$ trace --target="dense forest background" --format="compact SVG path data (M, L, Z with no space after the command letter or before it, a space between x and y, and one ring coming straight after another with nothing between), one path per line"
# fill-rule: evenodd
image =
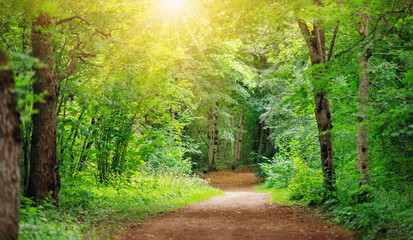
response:
M11 124L2 118L1 139L13 136L22 154L13 154L21 166L21 174L13 174L19 164L12 165L6 150L0 161L4 177L0 198L6 199L10 192L21 194L22 203L20 233L26 239L79 237L96 222L109 218L129 219L135 212L155 212L178 207L219 193L192 176L196 172L227 168L235 169L242 165L257 165L257 173L264 178L267 187L287 192L289 198L297 203L318 206L335 215L334 221L365 231L365 237L409 239L413 233L413 46L412 35L413 29L412 2L408 0L347 0L279 1L257 0L194 1L120 0L101 1L31 0L0 0L0 47L3 51L0 60L0 85L3 89L1 97L7 99L14 94L19 115ZM6 221L12 227L0 230L0 236L17 227L18 220ZM13 104L4 104L2 110L13 109ZM17 206L3 199L2 206ZM3 207L0 215L7 216Z

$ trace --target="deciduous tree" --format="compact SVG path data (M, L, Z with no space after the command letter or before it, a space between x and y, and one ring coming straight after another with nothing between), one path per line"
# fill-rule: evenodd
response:
M17 96L13 91L15 85L13 72L10 70L9 63L6 53L0 49L0 240L17 240L18 238L20 203L21 174L20 169L20 157L22 141L22 137L20 127L20 117L17 111Z

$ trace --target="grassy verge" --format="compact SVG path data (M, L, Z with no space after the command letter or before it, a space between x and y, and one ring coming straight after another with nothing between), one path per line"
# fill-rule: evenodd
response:
M271 193L270 200L269 202L279 204L281 205L285 205L289 206L298 204L296 201L290 200L290 194L288 190L289 189L284 188L280 189L274 188L269 187L267 183L263 183L253 187L257 192L264 193Z
M191 177L164 174L160 175L141 176L115 183L104 185L96 184L94 180L82 176L82 180L76 179L64 179L60 199L61 206L57 209L48 203L34 208L27 199L22 200L26 203L22 209L20 228L20 239L94 239L107 238L114 234L113 230L120 232L131 222L141 221L166 211L178 209L184 206L204 200L216 195L222 195L222 192L209 186L199 179Z

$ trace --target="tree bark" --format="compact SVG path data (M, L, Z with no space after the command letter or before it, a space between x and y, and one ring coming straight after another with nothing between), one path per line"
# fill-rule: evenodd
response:
M306 40L306 44L309 50L309 52L312 66L319 66L317 70L316 69L314 74L315 108L315 114L318 128L320 149L322 168L325 184L328 189L334 189L335 179L334 163L333 154L334 156L333 145L331 139L332 135L331 131L333 127L331 117L329 102L327 98L328 96L327 84L321 75L324 72L323 65L326 61L325 31L322 26L322 22L314 22L312 31L309 30L306 23L302 19L297 19L298 24L302 34Z
M264 124L262 121L260 124L260 130L259 141L258 156L262 156L263 142L264 128ZM257 161L256 163L258 163Z
M56 102L57 98L55 82L55 78L52 69L53 48L50 40L51 36L50 31L51 19L49 15L41 13L33 23L32 30L32 41L33 55L42 62L42 66L36 70L35 77L37 80L33 85L33 91L36 95L46 92L44 96L44 102L35 102L34 108L39 112L32 117L33 129L31 142L30 161L30 170L29 183L26 195L35 199L45 200L52 198L56 201L56 205L58 205L58 196L60 185L60 181L57 158L56 131L57 133L56 122Z
M362 175L358 182L363 185L368 183L368 179L367 175L368 169L368 154L367 131L367 127L366 123L368 114L369 102L369 58L371 54L369 49L365 48L359 60L359 65L360 69L359 76L359 115L358 120L359 120L357 136L357 154L358 170ZM359 25L359 32L360 36L364 39L368 36L368 28L369 18L368 14L361 14L361 21Z
M218 113L216 109L217 108L210 108L208 113L207 116L207 124L208 144L208 166L209 170L215 169L214 168L215 160L217 156L218 144Z
M218 158L218 149L219 145L218 130L218 126L219 121L218 116L219 118L218 113L217 107L218 109L218 102L216 105L216 108L214 108L214 147L214 151L213 166L215 166L217 158Z
M17 97L15 93L11 93L9 90L15 88L14 76L12 71L8 69L8 59L4 51L0 50L0 240L11 240L18 239L18 233L20 209L20 194L21 182L20 159L22 140L22 134L20 128L20 117L17 111Z
M235 157L235 141L236 141L234 138L232 142L231 140L231 153L232 157L236 158ZM235 138L235 113L233 110L232 116L232 120L231 120L233 132L234 133L233 135Z
M226 140L222 140L220 145L221 145L220 159L222 160L225 159L227 148L227 146L228 144Z
M29 181L29 172L30 152L30 144L31 130L31 126L30 128L31 122L29 121L28 120L25 124L25 134L23 144L23 155L24 153L23 160L24 165L23 174L24 172L23 179L23 192L26 192L27 190L28 185Z
M242 143L243 133L245 118L245 111L243 111L240 116L240 119L237 137L236 149L235 160L237 167L239 167L239 165L241 157Z

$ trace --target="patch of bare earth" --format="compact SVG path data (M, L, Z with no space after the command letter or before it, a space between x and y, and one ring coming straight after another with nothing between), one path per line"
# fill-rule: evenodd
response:
M220 188L225 192L225 196L218 196L202 202L188 206L177 211L166 213L126 231L120 238L125 240L136 239L171 239L175 240L186 239L215 239L234 239L241 240L246 239L250 240L257 239L352 239L352 233L335 226L332 227L322 220L293 207L280 206L268 203L270 194L257 193L250 187L260 181L253 173L251 169L246 169L239 171L219 171L210 173L204 176L212 185Z

